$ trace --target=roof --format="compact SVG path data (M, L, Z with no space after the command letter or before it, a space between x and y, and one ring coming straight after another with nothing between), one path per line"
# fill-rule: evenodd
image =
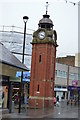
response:
M49 18L50 16L46 14L42 16L44 17L40 20L38 25L40 25L38 26L43 28L43 24L45 27L47 24L47 27L52 28L53 27L53 23L51 19Z
M19 61L10 51L6 48L5 47L1 42L0 44L0 62L7 65L15 67L20 69L27 70L25 71L29 70L26 66Z
M39 25L41 23L46 23L54 25L53 24L53 23L51 19L50 20L49 15L43 15L43 18L39 21Z

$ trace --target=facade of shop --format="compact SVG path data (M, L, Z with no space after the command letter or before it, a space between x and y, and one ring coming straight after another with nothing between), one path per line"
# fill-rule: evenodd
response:
M30 81L30 71L26 71L28 72L23 72L23 79L24 91L23 95L24 95L23 103L26 104L28 104L29 95L29 91ZM21 72L17 72L16 75L17 78L20 78L21 76Z
M80 83L79 85L80 81L80 73L79 72L80 68L79 67L75 67L71 66L58 63L56 63L56 69L55 73L56 71L55 78L55 93L57 97L58 95L60 99L60 101L63 96L65 100L67 97L67 92L68 94L68 99L74 98L75 94L78 98L79 97L80 89Z
M55 76L55 90L54 88L56 96L59 96L59 100L61 101L61 99L64 95L64 99L66 99L67 91L67 74L68 66L64 64L56 63L56 67Z
M0 98L3 98L1 99L0 100L0 107L3 108L9 108L9 112L11 112L12 108L12 100L13 90L14 86L17 86L19 89L19 84L21 81L22 80L16 77L16 72L19 71L28 71L28 68L24 65L13 55L12 54L8 49L4 47L4 45L0 43L0 52L1 50L0 55Z

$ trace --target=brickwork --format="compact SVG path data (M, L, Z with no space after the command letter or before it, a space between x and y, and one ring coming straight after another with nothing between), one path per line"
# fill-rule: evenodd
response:
M67 56L65 57L60 57L56 58L56 62L59 63L68 65L73 66L75 66L75 56Z
M56 52L56 47L52 44L33 44L32 47L32 51L31 72L30 87L30 95L29 104L34 107L35 105L33 104L36 104L35 101L35 96L37 97L37 107L40 107L40 109L42 105L43 106L43 102L42 98L44 97L45 104L44 106L47 107L51 105L52 104L53 104L52 100L54 93L54 84L55 72L55 68ZM39 62L39 57L41 54L41 62ZM38 87L39 84L39 91L37 91ZM33 97L34 99L32 99Z
M32 98L34 99L30 99L29 102L30 106L33 108L39 108L48 107L52 107L54 105L53 100L54 99L50 100L44 99L45 98L39 99L40 98L36 99L38 98Z

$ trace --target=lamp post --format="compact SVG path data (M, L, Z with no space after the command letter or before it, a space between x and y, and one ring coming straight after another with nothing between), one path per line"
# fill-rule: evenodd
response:
M23 52L22 61L22 65L24 62L24 54L25 48L25 44L26 32L26 24L29 18L26 16L23 17L24 25L24 35L23 48Z
M68 92L69 80L69 66L68 64L67 76L67 105L68 103L68 94L69 90Z
M22 64L24 64L24 56L25 48L25 44L26 32L26 24L29 18L26 16L23 17L24 25L24 34L23 47L22 60ZM21 77L20 89L19 94L19 111L18 111L20 114L21 110L21 98L22 86L23 75L23 71L22 70Z

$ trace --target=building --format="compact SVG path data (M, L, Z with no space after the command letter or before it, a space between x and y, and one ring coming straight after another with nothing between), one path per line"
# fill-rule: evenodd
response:
M76 53L75 56L75 66L80 67L80 53Z
M58 96L59 96L59 100L61 101L61 97L64 95L65 100L66 99L67 89L67 78L68 66L64 64L56 63L56 67L55 76L55 89L54 87L55 95Z
M80 57L79 53L76 53L75 56L71 56L61 57L57 58L56 62L57 60L56 66L56 70L59 70L55 72L60 72L55 74L59 76L56 76L55 79L55 88L56 86L55 91L57 93L56 96L59 95L61 101L61 96L64 96L65 100L67 97L67 93L68 95L69 100L70 98L71 97L69 96L74 95L74 90L76 89L75 87L77 86L76 94L79 96L80 92L79 94L80 90L80 70L79 63L80 65L79 61L80 63ZM61 82L61 84L59 87L59 83ZM75 85L72 84L74 83ZM64 82L64 86L63 84ZM58 87L57 85L58 83ZM68 91L69 89L69 93Z
M78 62L79 67L80 65L80 33L79 35L80 31L80 6L78 4L78 51L79 55L78 59L79 57ZM77 3L80 4L80 1Z
M22 50L23 46L23 42L24 34L21 30L20 32L20 29L16 29L16 27L15 26L11 26L14 28L10 29L12 28L10 27L7 28L5 25L3 30L2 28L1 30L1 26L0 29L0 42L14 55L22 62L22 52L23 48ZM32 34L26 33L25 44L25 52L24 57L25 55L24 59L25 57L24 62L24 63L29 69L31 66L31 59L32 45L30 43L32 40Z
M56 64L55 79L55 88L54 88L56 96L59 96L61 102L61 98L64 97L64 99L67 99L67 91L68 93L68 99L71 99L69 98L74 97L75 93L78 97L80 93L80 72L79 74L80 68L78 67L73 66L75 67L72 66L58 63L57 63Z
M19 82L20 84L21 80L16 78L16 72L19 71L28 71L28 68L24 65L13 55L12 54L8 49L4 47L4 45L0 43L0 98L3 98L1 99L0 100L0 107L5 108L9 108L9 112L11 112L12 108L12 98L13 90L14 86L18 86L19 88ZM2 92L2 97L1 95Z
M68 65L73 66L75 66L75 56L67 56L65 57L60 57L56 58L56 62L59 63Z

